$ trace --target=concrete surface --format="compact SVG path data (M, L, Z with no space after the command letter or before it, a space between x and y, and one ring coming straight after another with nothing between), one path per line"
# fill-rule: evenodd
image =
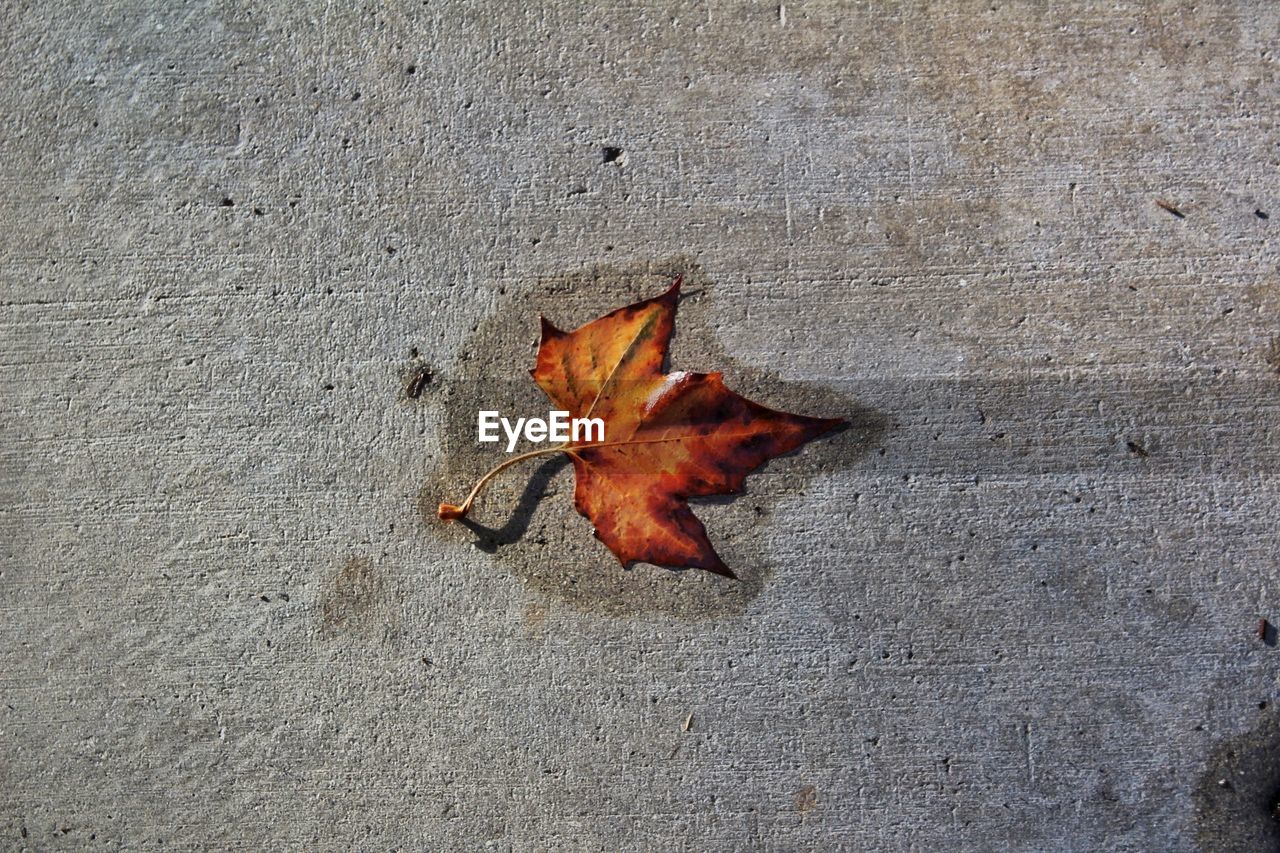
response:
M107 3L9 3L0 8L0 282L0 623L0 846L6 849L1259 850L1277 844L1277 649L1255 636L1260 616L1277 620L1280 148L1276 5L1247 3L937 4L329 4ZM770 404L855 419L855 428L770 465L742 498L697 509L741 583L642 566L623 573L570 507L571 471L555 462L511 473L481 500L474 530L424 519L419 505L457 498L497 457L468 430L480 401L546 410L526 377L540 312L566 327L659 289L679 270L695 284L680 311L675 367L725 370L730 384Z

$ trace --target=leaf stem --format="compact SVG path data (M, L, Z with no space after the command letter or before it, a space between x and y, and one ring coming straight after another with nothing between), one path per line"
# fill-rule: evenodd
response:
M467 497L461 505L454 505L446 503L440 503L438 510L438 517L443 520L450 521L464 518L470 510L475 499L485 484L503 470L524 460L548 454L561 452L572 453L567 442L557 446L526 452L508 459L494 467L479 479Z
M450 521L464 518L469 512L475 499L486 483L504 469L529 458L560 452L575 456L575 451L582 450L689 440L702 437L695 435L681 435L671 437L652 439L632 439L623 441L573 445L570 441L551 447L523 453L506 460L493 468L479 479L464 502L460 505L441 503L438 508L438 517L443 520ZM754 433L717 435L722 438L748 437Z

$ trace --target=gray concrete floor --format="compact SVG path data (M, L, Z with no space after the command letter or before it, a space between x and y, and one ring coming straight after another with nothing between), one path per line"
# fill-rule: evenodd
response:
M1277 650L1256 635L1259 617L1280 621L1276 538L1280 380L1278 8L1265 4L631 4L153 3L7 4L0 11L0 223L0 848L13 849L1257 850L1277 845ZM480 404L538 414L546 407L527 378L540 313L569 328L662 287L677 272L689 276L672 365L725 371L729 384L775 407L853 418L854 428L769 465L741 499L698 506L718 549L744 580L617 565L571 508L572 471L554 462L511 473L483 497L473 530L430 517L502 454L476 444L470 420Z

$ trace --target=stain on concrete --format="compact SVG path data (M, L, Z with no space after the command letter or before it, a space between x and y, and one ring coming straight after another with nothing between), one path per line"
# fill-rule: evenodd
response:
M1196 839L1199 848L1207 853L1218 851L1259 851L1280 849L1280 716L1266 700L1260 700L1258 707L1259 720L1248 732L1221 743L1211 754L1193 795Z
M1272 338L1267 348L1265 357L1267 365L1278 375L1280 375L1280 335Z
M527 634L534 635L540 633L545 623L549 610L547 606L538 600L531 600L526 604L524 614L524 627Z
M800 788L796 793L794 797L794 806L797 812L803 815L812 811L818 806L818 796L816 787L810 783Z
M461 349L457 365L438 383L444 409L440 461L419 495L419 506L425 525L447 547L458 547L467 539L533 588L579 608L616 615L663 613L683 618L710 618L739 612L759 594L775 569L769 562L766 535L786 535L772 505L804 489L818 475L853 464L876 443L887 425L883 415L819 383L782 382L764 366L739 364L718 344L717 300L730 299L691 257L676 256L661 260L623 265L599 265L540 279L521 292L504 296ZM719 553L740 577L736 583L699 570L674 570L641 564L625 569L593 535L592 525L573 508L574 473L561 456L512 469L491 482L464 523L444 526L435 515L441 500L459 501L477 478L500 460L491 449L475 443L475 414L482 408L527 415L545 413L549 403L527 374L537 348L540 313L566 330L578 327L622 305L662 292L678 274L685 278L668 364L676 369L723 372L729 387L769 407L810 415L847 418L850 428L813 441L792 454L769 462L747 479L745 494L691 500L694 511L703 520ZM762 519L777 527L766 532Z
M387 581L371 560L353 557L347 560L327 581L320 603L322 626L326 634L334 635L350 635L364 637L384 636L395 627L394 611L388 606Z

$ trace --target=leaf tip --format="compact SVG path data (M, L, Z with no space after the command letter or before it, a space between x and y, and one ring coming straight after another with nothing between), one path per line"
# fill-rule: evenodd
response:
M541 336L543 341L557 338L563 336L565 333L556 327L544 316L540 316L540 320Z
M848 428L851 422L844 418L823 418L819 419L820 423L821 432L826 432L836 430L842 430Z
M707 570L732 580L738 580L737 575L717 557L715 564L704 568Z
M805 442L829 433L844 431L850 427L851 422L844 418L821 418L802 416L801 420Z

